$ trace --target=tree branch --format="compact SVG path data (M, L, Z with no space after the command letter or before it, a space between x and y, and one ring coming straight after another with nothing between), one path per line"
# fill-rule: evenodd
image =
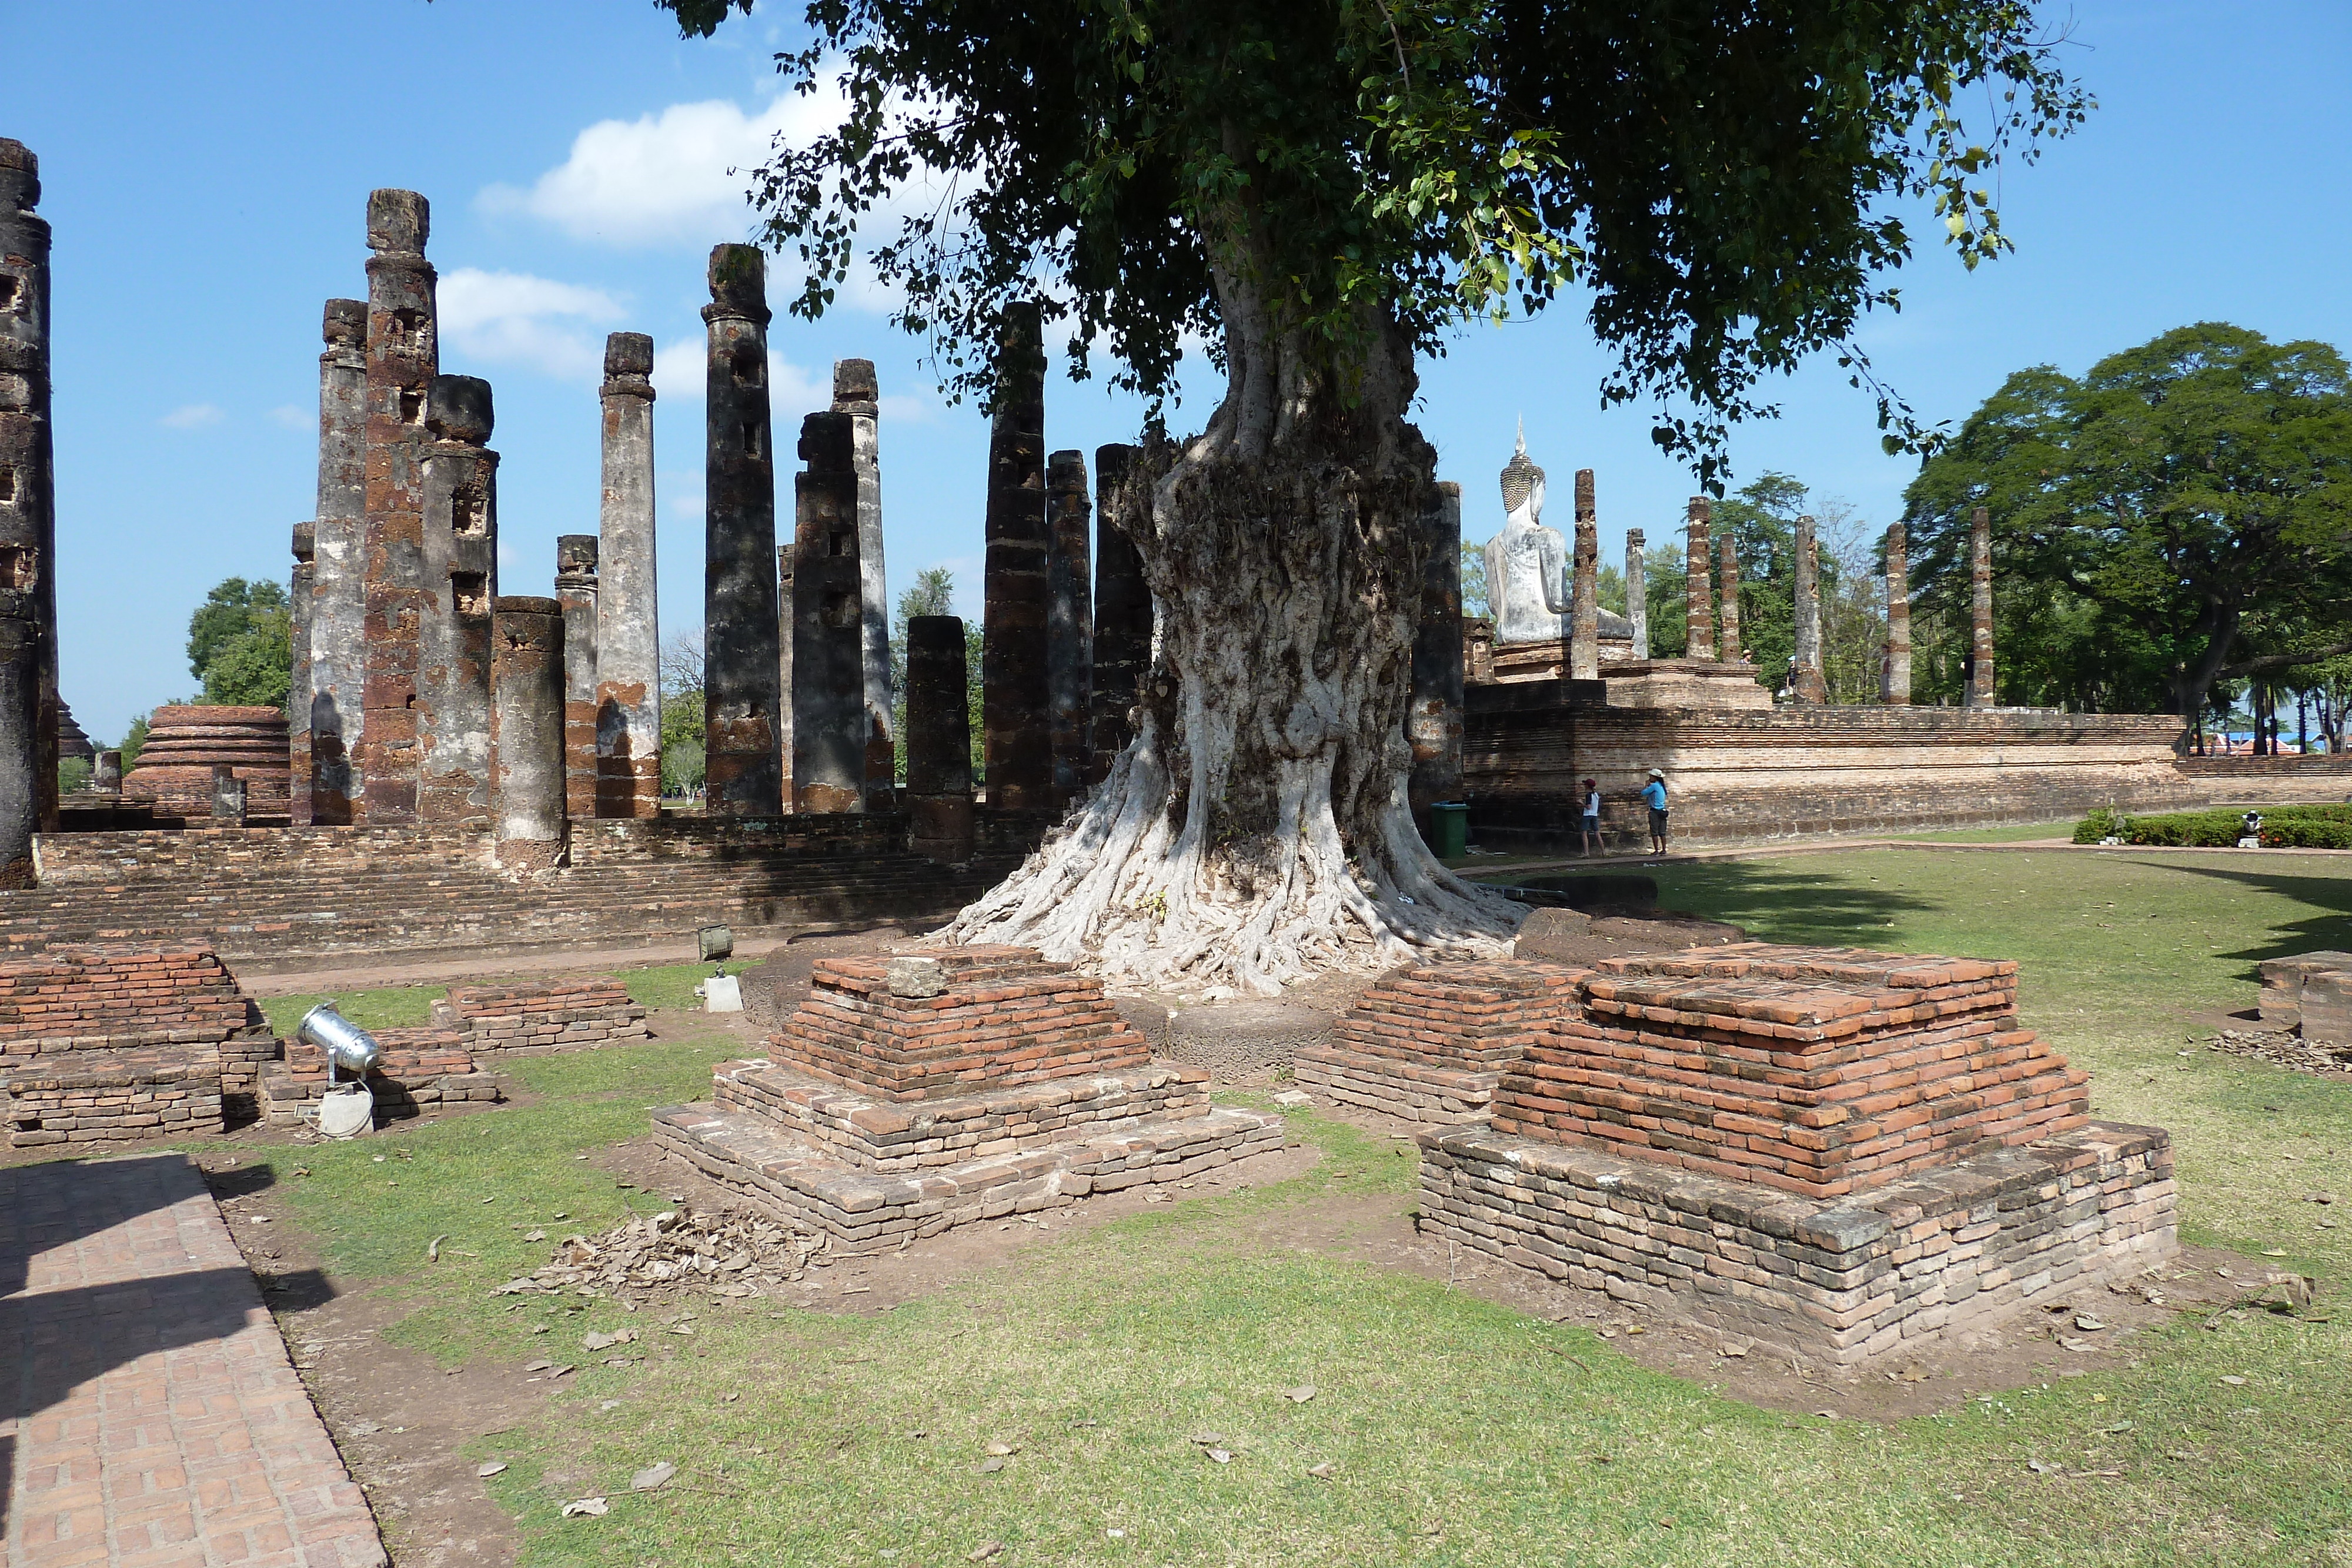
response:
M2213 679L2232 679L2252 674L2264 674L2325 660L2352 652L2352 640L2346 640L2319 647L2285 653L2264 655L2221 667L2213 672Z

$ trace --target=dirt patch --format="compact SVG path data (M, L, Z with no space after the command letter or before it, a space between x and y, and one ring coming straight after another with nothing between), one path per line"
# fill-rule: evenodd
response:
M1588 966L1604 958L1705 946L1718 946L1748 940L1747 932L1738 925L1664 911L1638 916L1595 915L1587 931L1580 935L1559 935L1544 937L1545 956L1552 962Z

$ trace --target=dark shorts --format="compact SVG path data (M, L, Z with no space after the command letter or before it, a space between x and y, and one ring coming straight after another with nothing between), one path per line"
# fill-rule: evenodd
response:
M1649 810L1649 831L1652 836L1662 838L1667 833L1668 813L1665 810L1652 807Z
M1601 819L1599 815L1589 814L1581 817L1582 832L1589 835L1599 835L1601 825Z

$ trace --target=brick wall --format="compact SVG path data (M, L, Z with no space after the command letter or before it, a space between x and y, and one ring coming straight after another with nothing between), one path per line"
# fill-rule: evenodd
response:
M630 1000L624 983L605 977L530 985L456 987L432 1009L436 1024L463 1031L476 1054L530 1054L592 1047L646 1038L646 1008Z
M0 960L0 1070L22 1065L34 1055L179 1046L217 1046L233 1040L267 1039L265 1020L214 953L201 948L98 947L60 947L39 955Z
M1501 1072L1520 1061L1530 1045L1578 1009L1578 986L1590 971L1528 959L1425 966L1401 969L1379 980L1333 1028L1329 1042L1300 1049L1293 1063L1296 1080L1338 1102L1412 1121L1464 1122L1485 1116Z

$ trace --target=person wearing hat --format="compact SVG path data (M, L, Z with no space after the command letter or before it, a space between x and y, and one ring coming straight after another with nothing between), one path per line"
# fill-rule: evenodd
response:
M1585 793L1582 807L1580 835L1583 857L1591 858L1596 845L1601 845L1601 820L1602 806L1601 796L1594 779L1588 778L1581 780Z
M1663 855L1667 851L1667 829L1668 820L1665 776L1662 769L1654 768L1649 774L1649 780L1641 792L1649 812L1649 830L1654 853Z

